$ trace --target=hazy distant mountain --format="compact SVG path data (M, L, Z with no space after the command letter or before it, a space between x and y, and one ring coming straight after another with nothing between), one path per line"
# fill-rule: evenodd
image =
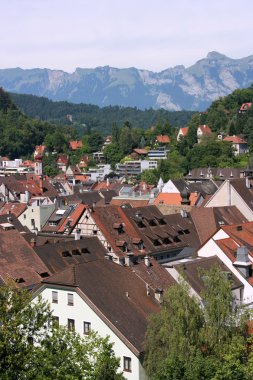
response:
M190 67L178 66L157 73L146 70L140 70L135 68L119 69L107 66L88 69L77 68L75 72L71 74L62 71L45 69L35 69L25 70L18 68L0 70L0 86L7 91L48 97L53 100L65 100L75 103L87 103L102 106L115 105L136 107L141 109L150 108L164 108L168 110L202 110L208 107L213 100L230 93L236 89L249 87L253 82L253 55L242 59L232 59L216 52L210 52L207 56Z

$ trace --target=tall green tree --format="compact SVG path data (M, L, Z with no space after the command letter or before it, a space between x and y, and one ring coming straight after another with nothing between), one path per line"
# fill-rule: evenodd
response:
M144 365L151 380L194 380L198 379L213 380L237 379L248 380L253 377L252 340L249 335L247 321L249 316L247 310L233 308L233 299L231 293L231 284L226 274L215 266L211 271L200 273L205 285L202 297L202 302L190 296L187 288L184 283L173 286L167 292L159 314L153 315L149 321L146 338L146 353Z

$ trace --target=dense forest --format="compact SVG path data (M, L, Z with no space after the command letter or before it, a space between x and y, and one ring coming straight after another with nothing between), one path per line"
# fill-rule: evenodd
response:
M28 157L33 153L35 146L41 144L46 140L54 139L60 147L67 143L67 140L72 139L77 137L77 134L74 128L66 125L61 127L58 125L30 118L20 111L11 99L7 93L0 88L0 156L7 156L11 158Z
M146 129L154 125L159 121L164 122L169 120L173 127L179 127L186 126L194 112L190 111L180 111L170 112L163 109L158 110L150 109L143 111L136 108L113 106L101 108L95 105L83 104L73 104L66 101L62 101L54 102L44 97L39 97L31 95L23 95L10 93L10 95L15 104L27 115L33 118L46 121L63 124L72 124L79 131L80 135L95 129L105 135L111 134L111 130L114 123L121 127L127 120L133 128L139 128ZM68 119L70 114L72 122Z
M122 160L130 159L129 155L134 148L154 148L156 144L156 135L161 134L168 134L171 140L167 159L159 162L158 169L151 172L143 172L142 179L154 184L161 175L164 180L181 177L190 170L197 167L246 167L250 156L253 151L253 108L251 107L244 113L238 112L242 104L253 100L253 86L247 89L237 90L231 94L217 100L204 112L199 113L156 111L152 110L142 111L132 108L108 107L104 108L88 105L73 105L66 102L53 102L47 99L28 95L9 95L0 88L0 155L6 155L11 158L23 157L31 157L35 146L44 143L47 147L50 154L54 151L67 153L70 158L70 163L76 164L84 154L90 156L89 165L94 165L92 158L92 153L101 149L106 131L112 135L112 142L104 151L106 162L113 165ZM239 135L247 140L250 151L250 155L234 156L231 143L217 140L217 135L221 133L228 135ZM202 124L208 124L214 135L205 139L197 145L197 127ZM83 145L79 151L73 153L69 149L69 140L81 138ZM178 142L176 138L179 126L189 126L187 137ZM66 115L72 115L73 122L66 119ZM23 100L23 107L17 100ZM52 166L51 160L46 166ZM33 118L26 114L32 114Z

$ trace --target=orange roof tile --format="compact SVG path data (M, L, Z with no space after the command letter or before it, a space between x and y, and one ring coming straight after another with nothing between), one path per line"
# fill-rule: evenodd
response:
M171 140L169 136L167 135L157 135L156 140L161 143L170 143Z
M154 200L153 204L157 204L176 205L181 205L182 198L180 194L181 193L159 193L155 200ZM191 193L189 198L191 207L192 206L195 205L197 201L199 198L200 194L196 195L195 193Z
M64 221L58 230L58 232L64 232L65 227L68 221L71 221L70 226L70 228L73 228L76 224L80 218L82 214L86 208L86 206L82 204L79 204L76 208Z
M76 150L82 148L83 144L82 141L78 140L74 141L70 141L69 143L70 147L72 150Z
M227 141L235 144L243 144L248 143L245 140L238 136L234 135L232 136L226 136L223 140L223 141Z

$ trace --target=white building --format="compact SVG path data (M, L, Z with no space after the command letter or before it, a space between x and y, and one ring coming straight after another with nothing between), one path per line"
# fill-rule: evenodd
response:
M114 343L115 356L120 358L120 369L127 380L147 380L141 361L143 350L143 344L147 323L147 316L159 310L158 302L147 292L146 284L128 268L115 264L111 260L100 259L69 267L61 272L46 279L40 288L34 295L35 300L39 293L50 303L54 316L61 325L65 325L75 329L80 335L87 334L91 329L98 332L101 337L109 336L109 340Z
M35 230L37 231L41 231L41 230L55 209L56 205L48 198L36 197L38 198L33 198L31 204L27 204L27 208L26 209L18 218L22 225L27 227L30 231L34 232Z

